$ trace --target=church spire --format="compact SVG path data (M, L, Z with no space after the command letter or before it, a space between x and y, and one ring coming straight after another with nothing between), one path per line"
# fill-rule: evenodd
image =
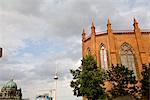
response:
M108 18L107 25L107 31L111 31L112 27L111 29L111 25L110 18Z
M111 25L109 16L108 18L107 25Z
M83 26L82 30L82 34L85 34L85 30Z
M95 28L94 21L94 17L92 20L91 29L91 33L95 33Z
M95 30L94 19L92 19L91 29L91 33L90 36L92 45L91 50L93 50L94 51L92 55L96 55L96 34Z
M137 23L138 24L137 20L134 18L134 23Z
M134 25L134 30L139 29L138 22L134 17L134 22L133 27Z
M94 22L94 18L92 19L92 23L91 27L95 27Z
M82 41L85 41L86 39L86 33L84 28L83 26L82 33Z

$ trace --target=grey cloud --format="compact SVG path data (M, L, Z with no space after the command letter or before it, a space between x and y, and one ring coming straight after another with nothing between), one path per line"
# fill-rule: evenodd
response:
M24 1L16 0L1 0L0 6L3 11L5 17L1 17L1 22L2 21L1 25L4 28L1 28L1 32L5 33L3 41L5 41L5 45L7 44L9 48L15 48L18 50L25 47L26 45L24 40L27 39L47 38L51 40L57 41L55 45L60 44L61 48L66 50L59 53L52 57L53 59L58 60L64 60L69 59L73 62L77 61L77 59L81 58L81 37L82 26L85 25L86 29L90 28L92 16L95 20L96 29L101 31L102 30L106 30L107 19L108 15L111 19L113 29L117 29L124 28L124 29L132 27L132 22L130 22L133 16L137 16L140 21L141 21L142 27L150 27L144 23L149 23L149 17L148 12L142 12L146 9L141 5L139 5L140 1L136 0L135 3L127 1L126 2L120 1L121 2L108 0L104 1L95 0L92 2L89 0L69 0L63 1L59 0L50 2L47 0L22 0ZM49 71L51 73L55 71L51 67L47 66L47 61L45 65L42 64L33 70L31 74L39 74L44 77L49 75ZM9 61L5 61L8 63L18 63L20 62ZM123 10L127 7L128 9L130 5L131 11ZM67 70L65 68L62 72L67 73L63 71ZM43 65L45 69L41 69ZM7 27L10 27L8 31ZM80 42L75 42L79 40ZM11 43L13 43L13 47Z
M115 22L113 27L117 29L121 26L126 27L124 28L128 27L129 17L126 16L130 16L130 20L132 16L133 15L138 16L138 11L132 11L137 8L142 7L143 11L144 10L146 9L141 5L141 7L138 2L139 2L139 0L135 0L135 4L132 3L134 2L125 1L127 2L119 1L113 1L109 0L103 1L95 0L91 2L90 0L68 0L64 1L60 0L48 2L48 0L42 0L44 1L38 0L28 0L26 1L14 0L12 4L10 3L6 3L9 1L4 1L6 2L1 4L5 6L4 7L12 9L12 8L16 11L21 12L21 14L25 14L25 16L29 19L31 15L36 19L34 23L33 23L33 19L29 20L32 23L24 23L23 28L19 28L22 30L26 30L26 33L32 33L30 34L36 33L36 31L32 31L35 26L35 30L40 27L38 27L41 21L39 23L35 23L36 22L40 20L44 21L42 28L39 30L46 30L44 31L40 31L39 35L40 34L45 34L49 36L50 38L53 37L62 37L67 39L72 37L73 36L81 37L82 26L84 25L89 28L93 16L95 20L95 23L99 29L97 30L106 30L107 18L109 17ZM133 6L130 10L130 12L125 10L122 8L129 8L128 5L132 5ZM127 13L125 12L129 12L129 15L125 15L123 16L119 14L121 13ZM127 21L123 21L123 19L121 23L121 19L125 16L127 20L128 19ZM27 12L33 12L33 14L30 14L24 13ZM8 7L8 5L12 5L14 7ZM28 26L31 26L28 28L24 28ZM38 12L35 15L34 13ZM13 23L17 23L15 22L10 22ZM145 23L143 20L143 24ZM141 19L144 20L144 19L145 18ZM23 9L25 10L20 10Z
M2 58L0 58L0 84L8 80L9 76L7 72L14 72L16 75L16 79L21 81L23 85L31 83L36 84L37 81L41 81L48 80L52 81L56 70L56 61L58 64L58 71L60 80L70 79L71 77L69 70L74 67L74 65L81 57L82 50L81 49L81 38L82 26L84 26L86 30L87 34L89 34L92 17L94 18L96 29L96 31L101 31L106 30L107 18L110 17L113 29L133 29L133 17L137 18L138 21L141 28L150 28L150 19L149 21L150 13L150 4L148 0L127 0L123 1L105 0L70 0L0 0L0 46L2 46L6 52L5 53L6 55ZM49 40L50 47L46 51L41 58L38 56L20 57L13 56L13 53L17 52L23 49L27 46L26 41L32 41L36 42L43 39ZM22 56L23 54L19 55Z
M15 78L16 80L22 80L23 78L26 77L27 73L25 73L24 71L22 71L17 68L16 70L13 65L9 65L9 64L6 65L4 67L1 67L1 69L0 69L0 83L3 83L11 79L11 78ZM13 67L11 68L11 67ZM13 68L13 69L12 68Z
M8 57L4 57L0 59L0 65L2 69L3 65L8 64L12 65L11 64L13 65L16 64L20 64L22 63L13 59L9 59Z
M63 39L62 42L61 40L59 45L61 46L65 45L64 48L64 50L59 52L55 52L54 51L55 55L48 57L49 55L45 56L49 58L43 58L42 57L43 60L39 60L42 59L41 58L37 58L35 59L35 56L24 57L19 59L15 58L15 59L5 57L1 58L0 64L1 66L2 72L3 70L3 68L5 68L5 72L4 70L5 73L7 69L11 71L13 73L15 73L16 77L17 80L21 80L26 82L42 80L53 80L54 74L55 76L56 66L57 66L56 63L58 63L58 71L60 78L60 80L64 80L66 78L70 78L71 75L69 71L71 69L81 56L81 48L79 47L80 43L79 40L76 40L75 42L70 39L63 43ZM30 67L28 63L27 63L29 59L35 61L38 59L40 59L37 61L40 61L41 61L40 63L36 64L33 65L31 69L28 70L27 68ZM3 75L6 76L8 76L7 73ZM74 39L76 39L75 37ZM2 74L4 73L0 73ZM69 45L71 46L68 46ZM67 51L64 51L65 50ZM7 78L8 80L8 77Z
M31 69L28 73L28 76L30 76L26 78L29 80L35 80L35 81L40 79L41 80L49 80L53 81L54 76L56 71L56 65L57 67L58 75L60 80L64 80L65 78L69 78L70 80L71 75L69 70L73 68L75 63L77 62L80 57L81 59L80 47L79 49L78 45L74 45L74 51L73 48L69 49L69 51L67 47L66 51L67 50L66 52L61 52L57 53L51 57L48 58L50 59L44 59L46 60L42 63L34 66L35 67Z
M27 15L25 14L32 15L39 15L40 11L40 4L41 6L44 2L44 0L40 1L42 0L1 0L0 3L1 6L3 10L17 12L21 13Z
M68 68L66 67L68 66L62 65L60 64L59 66L54 63L55 62L48 61L40 65L34 66L36 67L29 71L31 72L28 73L33 73L33 75L29 77L32 78L29 80L49 80L53 81L53 79L55 75L56 69L56 65L57 67L57 69L59 80L64 80L65 77L69 78L70 77L70 73Z

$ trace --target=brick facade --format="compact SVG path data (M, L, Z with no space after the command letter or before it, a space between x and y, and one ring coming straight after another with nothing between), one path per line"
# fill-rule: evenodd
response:
M92 22L90 36L88 37L86 37L86 33L84 29L83 28L82 37L82 56L84 57L89 53L87 52L91 52L91 54L95 56L96 60L97 60L98 66L102 66L101 65L100 48L102 44L105 46L107 53L107 58L108 68L113 64L121 64L120 51L120 49L122 45L126 45L130 46L132 52L134 56L135 67L137 79L139 79L141 78L142 64L145 64L150 63L150 30L141 30L139 27L138 23L135 18L134 21L133 25L134 29L132 30L112 30L110 21L108 18L107 27L107 32L95 32L95 26L93 20Z

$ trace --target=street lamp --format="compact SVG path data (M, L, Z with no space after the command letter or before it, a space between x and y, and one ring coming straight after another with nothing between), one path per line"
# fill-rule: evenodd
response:
M55 82L55 100L56 100L56 94L57 88L57 84L58 76L56 71L54 78Z

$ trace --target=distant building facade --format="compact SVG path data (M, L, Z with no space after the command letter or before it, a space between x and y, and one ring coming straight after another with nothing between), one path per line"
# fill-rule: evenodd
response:
M94 22L92 22L90 36L88 37L87 38L86 33L84 29L83 28L82 35L82 56L84 57L88 54L90 53L96 58L98 65L101 69L106 70L110 68L112 64L116 65L117 64L123 64L124 66L129 68L129 69L134 71L134 75L135 74L137 79L141 79L142 64L146 64L150 63L150 31L146 30L141 30L135 18L134 21L133 25L134 29L132 30L113 30L111 26L110 20L108 18L107 27L107 31L105 32L95 32L95 27Z
M22 96L21 89L17 89L17 85L13 80L13 79L9 81L2 87L2 88L0 92L0 100L22 100Z

